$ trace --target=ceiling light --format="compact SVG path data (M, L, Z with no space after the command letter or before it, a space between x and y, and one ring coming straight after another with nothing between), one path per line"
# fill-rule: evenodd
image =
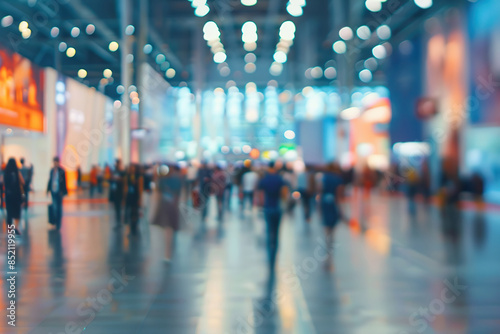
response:
M389 26L387 25L381 25L376 31L378 37L383 40L387 40L391 38L391 30Z
M325 69L324 74L325 78L331 80L336 78L337 76L337 72L335 68L333 67L329 67Z
M114 52L118 50L119 46L118 42L114 41L113 41L111 42L110 42L108 47L111 52Z
M135 31L135 27L132 25L128 25L125 29L125 34L131 36L129 35L133 35Z
M292 16L297 17L301 16L303 14L303 10L301 6L290 2L289 3L286 8L288 13Z
M1 21L2 28L3 27L8 27L13 24L13 17L10 15L6 15L8 16L3 17Z
M273 62L271 66L270 67L269 71L271 75L275 76L279 76L282 72L283 68L283 65L282 64L277 62Z
M213 57L214 62L218 63L222 63L227 60L227 55L223 52L217 52Z
M256 70L256 65L253 63L247 63L244 67L245 72L248 73L254 73Z
M317 66L311 69L311 77L314 79L320 79L323 75L323 71L321 67Z
M339 32L339 36L344 40L351 40L353 37L353 30L349 27L343 27Z
M250 52L255 51L257 47L257 43L253 42L251 43L244 43L244 50L248 52Z
M338 41L334 43L332 47L334 51L338 54L344 54L347 50L347 46L345 42L343 41Z
M371 71L367 69L363 69L365 70L360 71L359 76L360 80L365 83L372 81L373 76Z
M18 27L19 31L20 32L22 32L26 29L28 29L28 22L26 21L22 21L22 23L21 21Z
M60 44L59 42L58 50L61 52L63 52L67 50L67 44L65 42L61 42Z
M231 72L230 68L226 66L226 67L221 68L219 72L221 76L225 77L229 76Z
M160 53L156 56L155 60L157 64L160 64L166 61L166 57L165 55Z
M257 31L257 27L255 23L251 21L246 21L242 26L241 30L243 34L247 34L256 33Z
M105 69L103 72L103 76L106 78L110 78L112 75L112 71L109 69Z
M431 0L414 0L415 4L419 7L423 9L427 9L433 6L433 1Z
M340 117L345 120L352 120L359 117L361 115L361 111L359 108L353 107L344 110L340 112Z
M76 52L76 49L72 47L68 48L66 51L66 55L71 58L75 56Z
M82 79L83 79L88 76L86 75L88 74L86 70L84 69L80 69L78 72L78 77Z
M166 72L166 77L170 79L173 79L171 78L175 77L176 73L175 69L171 68L169 68Z
M368 10L374 12L379 12L382 8L382 2L379 0L366 0L365 5Z
M364 67L372 71L375 71L377 69L378 65L378 63L376 59L372 57L365 60L364 64Z
M257 0L241 0L242 5L247 6L253 6L257 4Z
M80 29L77 27L73 27L71 30L71 35L73 38L77 38L80 34Z
M152 52L153 48L151 44L146 44L145 46L144 44L143 51L146 54L150 54Z
M242 41L245 43L253 43L257 42L258 38L258 37L257 33L244 33L242 36Z
M387 56L387 52L384 46L380 45L376 45L372 50L373 55L378 59L383 59Z
M369 27L365 25L361 26L357 29L357 35L360 39L364 40L368 40L371 36L371 31Z
M22 35L23 39L28 39L31 35L31 29L28 28L22 31Z
M256 61L256 55L253 53L247 53L244 58L245 62L248 63L255 63Z
M285 63L287 60L287 54L282 51L276 51L273 57L276 62L281 63Z
M289 140L293 140L296 136L295 132L291 130L288 130L284 132L284 137Z
M86 32L88 35L92 35L95 31L95 26L92 24L88 24L86 28Z
M60 33L60 29L57 27L52 27L50 31L50 34L52 38L56 38L59 34Z
M195 15L199 17L203 17L207 15L209 13L210 9L207 5L204 5L197 7L195 11Z

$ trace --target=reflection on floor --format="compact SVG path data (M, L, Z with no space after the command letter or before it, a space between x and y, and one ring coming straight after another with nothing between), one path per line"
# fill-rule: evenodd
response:
M13 330L6 322L7 279L1 281L3 294L0 307L3 311L0 333L79 333L84 329L84 333L214 333L218 334L333 333L394 334L413 333L500 333L500 263L500 212L486 211L483 215L467 210L452 222L442 223L438 210L421 205L417 217L409 218L404 199L374 197L360 220L355 212L348 214L355 219L338 227L333 248L326 247L322 239L322 231L317 214L309 225L301 219L301 208L286 216L281 227L279 267L274 277L267 272L262 217L257 211L241 219L237 210L226 214L224 223L219 227L213 218L201 233L197 224L190 224L176 237L176 253L170 266L163 264L163 234L161 230L142 221L140 237L128 237L128 226L118 230L113 229L113 216L105 203L81 202L75 201L67 205L61 233L51 232L46 222L46 207L41 204L33 206L17 246L17 327ZM6 238L5 231L1 241L5 250ZM4 276L8 270L4 255Z

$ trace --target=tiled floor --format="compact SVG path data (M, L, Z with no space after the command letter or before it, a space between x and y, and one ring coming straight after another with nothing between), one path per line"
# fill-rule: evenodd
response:
M5 279L1 281L3 295L0 304L3 311L0 333L31 333L35 334L86 333L212 333L217 334L338 333L342 334L477 333L500 333L500 213L492 211L479 214L473 211L462 212L461 219L444 225L437 209L420 206L417 218L408 218L404 198L373 197L364 215L358 219L357 209L350 213L351 223L338 226L333 249L324 245L317 214L310 225L302 221L300 207L291 215L285 216L281 229L279 267L275 277L269 277L266 265L262 217L256 212L241 219L237 212L228 213L222 227L211 218L204 232L197 223L190 224L177 236L175 257L169 267L162 263L164 242L162 230L143 221L139 238L128 237L128 229L113 230L113 217L106 204L74 201L66 206L61 234L50 231L46 222L46 206L39 202L30 209L30 217L17 244L17 328L8 327L6 319L7 288ZM6 232L0 240L5 250Z

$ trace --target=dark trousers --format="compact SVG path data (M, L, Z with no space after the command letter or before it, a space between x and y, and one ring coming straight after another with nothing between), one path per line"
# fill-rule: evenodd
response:
M120 198L115 198L113 201L115 213L115 217L117 224L121 224L122 203L122 199Z
M407 187L408 208L409 213L412 215L416 214L416 198L418 190L418 189L417 185L413 184L409 184Z
M209 195L204 193L200 192L200 201L201 217L203 221L207 218L208 213L209 197L210 199Z
M224 195L217 195L216 198L217 202L217 206L218 220L221 221L223 220L224 211L225 197Z
M4 207L4 196L3 183L0 182L0 209L3 209Z
M279 229L282 213L280 208L265 208L264 211L266 223L267 237L267 248L269 264L271 270L274 270L276 261L276 257L278 249L279 237Z
M254 192L252 191L244 191L243 194L242 207L242 211L246 210L245 209L246 203L249 202L250 208L251 209L253 208L254 198Z
M138 224L139 220L139 206L135 204L131 204L133 205L128 205L126 208L126 219L130 224L130 231L133 235L137 233Z
M92 198L94 195L94 193L96 189L97 185L91 183L90 186L89 193L90 191L90 197Z
M54 217L55 221L54 224L56 228L56 229L60 229L61 227L63 212L63 196L58 193L51 192L52 198L52 202L54 213Z
M301 189L298 191L300 192L303 206L305 218L308 219L311 217L311 197L312 197L307 190Z

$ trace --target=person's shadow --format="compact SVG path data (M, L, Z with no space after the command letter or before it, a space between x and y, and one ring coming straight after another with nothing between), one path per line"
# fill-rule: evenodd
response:
M270 271L264 288L265 288L263 297L253 302L253 313L254 317L252 326L256 334L275 334L280 332L279 306L276 302L275 296L277 291L277 279L275 271Z
M50 259L49 265L51 272L50 280L51 280L54 296L61 297L59 296L64 296L65 290L66 275L64 254L61 235L60 231L54 230L48 230L48 237L49 245L52 250L52 256Z

